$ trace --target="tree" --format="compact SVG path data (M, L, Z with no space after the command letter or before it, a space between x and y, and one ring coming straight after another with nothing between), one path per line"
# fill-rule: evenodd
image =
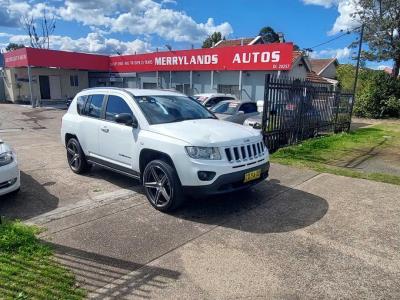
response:
M30 39L30 46L33 48L50 49L50 37L53 33L55 29L55 23L56 25L55 17L53 16L49 18L44 10L43 16L39 23L39 27L36 22L36 21L32 16L28 17L24 17L22 21L25 28Z
M203 43L202 48L210 48L216 44L218 42L223 39L222 36L221 32L214 32L214 33L205 39Z
M9 43L6 47L7 48L5 48L7 52L15 50L20 48L24 48L26 46L22 44L13 43Z
M365 25L364 34L364 40L368 45L368 50L364 52L365 58L369 60L380 61L393 60L393 66L392 77L397 78L399 74L400 64L400 0L352 0L356 9L352 17Z
M259 34L262 38L265 43L273 43L280 42L279 35L275 32L273 28L269 27L264 27L260 30Z

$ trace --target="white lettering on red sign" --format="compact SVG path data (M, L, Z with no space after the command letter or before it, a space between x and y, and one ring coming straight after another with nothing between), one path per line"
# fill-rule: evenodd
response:
M264 63L275 62L279 62L280 60L280 51L274 51L272 52L267 51L263 52L259 52L241 53L237 53L234 55L233 64L237 63L238 64L246 64L257 63L261 62Z
M5 57L5 61L6 63L13 62L17 61L26 60L27 57L26 54L21 54L23 55L18 55L9 57Z
M219 55L216 54L212 55L195 55L188 57L190 56L170 56L156 57L155 60L155 65L169 66L174 65L213 65L218 64L218 56Z

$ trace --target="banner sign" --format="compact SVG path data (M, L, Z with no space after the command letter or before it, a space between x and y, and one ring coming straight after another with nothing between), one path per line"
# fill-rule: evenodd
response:
M21 48L13 51L4 53L6 67L22 67L26 66L41 67L51 67L69 69L94 70L99 71L109 71L109 56L102 55L81 53L33 48Z
M231 47L170 51L131 55L111 56L61 51L30 48L24 48L9 52L4 54L5 62L5 67L23 67L28 65L38 67L50 67L99 71L124 72L143 72L166 71L199 71L252 70L269 71L290 70L292 66L292 61L293 43L273 43L271 44L251 45Z
M218 71L229 70L291 70L292 60L293 44L289 43L274 43L272 44L252 45L232 47L228 47L161 52L133 55L114 56L110 57L110 70L116 72L126 72L133 71L138 72L161 71L209 71L214 70Z

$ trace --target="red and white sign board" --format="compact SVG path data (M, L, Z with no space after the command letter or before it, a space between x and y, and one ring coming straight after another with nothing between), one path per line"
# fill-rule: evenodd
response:
M214 70L218 71L229 70L291 70L293 46L291 43L278 43L276 44L256 45L232 47L228 47L188 50L162 52L134 55L114 56L110 57L110 70L116 72L128 72L133 71L137 72L160 71L209 71Z
M28 66L41 67L51 67L69 69L94 70L99 71L109 71L109 56L101 55L72 52L31 48L23 48L4 53L5 67L24 67Z
M293 45L290 43L276 43L272 44L214 48L160 52L134 55L109 56L62 51L27 48L18 49L4 54L6 67L22 67L26 66L51 67L100 71L123 72L180 71L209 71L213 70L217 71L232 70L259 70L263 71L272 70L290 70L292 65L292 59Z

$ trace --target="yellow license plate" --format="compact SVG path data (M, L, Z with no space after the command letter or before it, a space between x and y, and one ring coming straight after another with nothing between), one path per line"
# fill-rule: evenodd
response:
M261 177L261 169L256 169L258 170L255 170L251 172L245 173L244 181L243 181L244 183L257 179Z

